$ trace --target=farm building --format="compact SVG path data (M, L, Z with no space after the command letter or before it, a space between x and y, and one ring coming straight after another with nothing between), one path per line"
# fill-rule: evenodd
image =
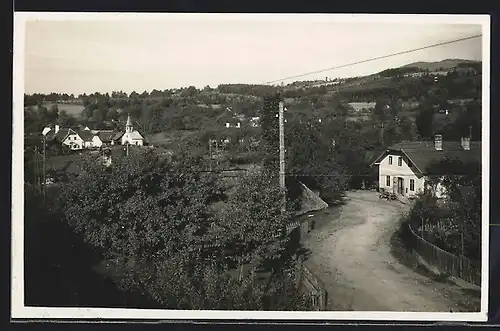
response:
M425 189L428 178L427 168L430 164L446 159L457 159L466 162L474 161L481 162L481 142L472 142L469 137L462 138L461 142L443 141L441 135L436 135L434 142L423 141L413 142L403 142L392 146L382 153L372 164L372 166L378 166L379 190L389 191L406 198L414 196ZM438 198L447 196L444 188L439 184L433 188L435 193Z
M60 128L59 125L55 125L54 129L49 128L45 128L43 132L45 132L45 138L47 142L54 142L68 147L72 150L82 150L85 146L85 142L77 131L71 128Z

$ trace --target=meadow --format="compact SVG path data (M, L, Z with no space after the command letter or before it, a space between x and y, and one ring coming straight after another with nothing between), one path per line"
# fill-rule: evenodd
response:
M59 111L63 111L63 110L69 115L75 116L76 117L80 117L81 114L84 109L83 105L76 104L56 103L55 103L58 107ZM47 103L43 105L49 110L54 103Z

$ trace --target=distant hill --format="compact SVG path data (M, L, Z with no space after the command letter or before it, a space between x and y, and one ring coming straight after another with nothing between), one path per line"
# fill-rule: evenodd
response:
M413 67L418 68L422 70L436 71L441 70L449 70L457 67L462 64L478 64L482 61L477 61L461 59L446 59L441 61L435 62L427 62L419 61L421 62L416 62L402 66L402 68Z

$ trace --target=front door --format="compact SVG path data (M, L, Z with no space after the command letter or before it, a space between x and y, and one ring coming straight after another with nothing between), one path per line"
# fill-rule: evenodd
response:
M403 195L404 195L404 178L398 177L397 180L397 186L398 194Z

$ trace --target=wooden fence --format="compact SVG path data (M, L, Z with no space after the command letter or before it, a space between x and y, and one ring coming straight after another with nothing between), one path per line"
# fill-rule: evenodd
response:
M407 226L412 237L411 246L414 254L425 262L432 269L437 269L436 271L443 275L455 277L476 285L481 286L481 265L480 261L474 261L464 257L459 257L444 250L436 246L417 235L410 225Z
M320 279L314 275L314 274L302 260L299 269L299 276L298 274L297 284L301 290L305 292L311 298L312 302L313 309L317 311L322 311L326 310L327 302L328 298L328 294L324 285Z

